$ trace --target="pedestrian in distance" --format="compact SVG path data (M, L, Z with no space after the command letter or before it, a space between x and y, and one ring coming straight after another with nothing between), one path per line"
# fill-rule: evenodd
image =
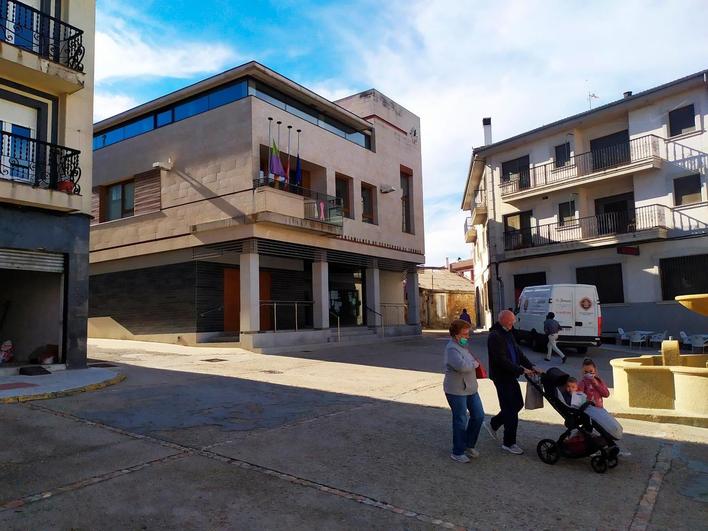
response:
M489 376L495 386L501 411L489 421L484 423L484 427L494 439L498 440L498 431L503 425L504 429L502 445L503 450L515 455L522 454L523 450L517 445L518 414L524 404L520 386L517 378L523 374L530 376L539 372L526 357L513 336L512 330L516 318L513 312L505 310L499 314L497 323L493 325L488 336Z
M557 341L561 327L559 323L555 319L555 314L549 311L544 322L544 331L547 336L547 354L545 358L546 361L551 361L552 353L555 352L561 357L562 364L566 362L566 355L561 351L557 345Z
M465 321L470 324L471 324L471 318L469 314L468 313L466 308L465 307L462 311L462 312L459 317L459 319Z
M445 374L443 386L446 397L452 413L452 431L453 447L450 456L452 460L461 463L468 463L470 459L478 457L479 453L475 448L484 417L483 405L478 394L478 385L475 370L480 364L468 349L469 336L471 324L458 318L452 322L449 328L450 339L445 348L444 355L444 364Z

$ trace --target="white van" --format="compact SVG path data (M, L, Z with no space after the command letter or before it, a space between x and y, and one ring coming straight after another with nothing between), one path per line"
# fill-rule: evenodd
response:
M519 299L519 305L515 327L518 340L526 340L535 351L546 351L547 341L543 324L548 312L553 312L561 327L557 343L560 347L567 346L576 348L578 352L585 353L588 346L599 346L601 342L602 316L597 290L594 285L578 284L555 284L529 287L524 288Z

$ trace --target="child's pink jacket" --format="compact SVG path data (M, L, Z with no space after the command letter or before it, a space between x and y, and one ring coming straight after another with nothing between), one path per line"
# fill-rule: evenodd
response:
M587 399L595 404L595 406L602 408L603 406L603 397L605 398L609 397L609 390L605 383L598 377L590 378L583 377L578 383L578 391L585 393L587 395Z

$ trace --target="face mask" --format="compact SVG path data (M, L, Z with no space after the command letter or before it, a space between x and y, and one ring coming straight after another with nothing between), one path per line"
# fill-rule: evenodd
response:
M459 343L462 346L466 346L468 343L468 339L466 338L460 338Z

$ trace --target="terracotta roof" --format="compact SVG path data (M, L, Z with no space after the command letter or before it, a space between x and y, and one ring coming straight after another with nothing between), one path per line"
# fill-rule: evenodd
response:
M453 273L444 268L440 269L436 268L418 268L418 276L419 288L429 290L474 292L474 284L469 280L455 273Z

